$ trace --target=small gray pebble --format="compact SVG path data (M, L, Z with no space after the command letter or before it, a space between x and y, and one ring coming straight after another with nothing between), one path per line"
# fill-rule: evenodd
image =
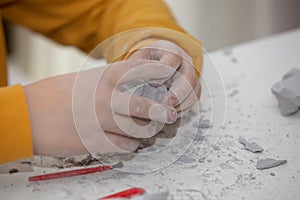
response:
M275 173L271 172L270 173L271 176L275 176Z
M287 160L277 160L270 158L264 158L266 159L261 159L257 161L257 163L256 168L260 170L271 168L287 163Z

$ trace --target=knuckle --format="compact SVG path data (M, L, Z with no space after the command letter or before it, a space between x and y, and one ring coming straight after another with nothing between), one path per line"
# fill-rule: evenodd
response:
M137 97L136 99L135 97L135 101L132 102L131 106L132 110L131 114L132 114L137 117L144 117L146 115L147 111L148 104L142 100L143 99Z

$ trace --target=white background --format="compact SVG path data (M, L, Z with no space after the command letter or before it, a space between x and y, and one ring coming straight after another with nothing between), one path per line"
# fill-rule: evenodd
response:
M200 0L166 0L180 24L204 44L205 49L209 51L225 47L290 29L300 26L300 1L296 0ZM12 49L10 56L10 84L21 82L26 83L53 75L73 71L78 69L85 55L72 47L64 47L53 42L42 36L19 27L13 27L9 37L11 39Z

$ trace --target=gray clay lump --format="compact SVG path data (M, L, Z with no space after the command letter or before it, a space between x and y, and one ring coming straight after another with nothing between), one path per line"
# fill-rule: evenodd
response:
M241 137L239 137L239 143L243 144L243 145L245 149L254 153L262 152L263 150L264 149L257 144L258 143L252 142L251 143L246 140L245 138Z
M149 83L144 82L139 84L133 83L136 84L132 86L128 84L123 86L123 88L122 89L129 93L133 94L137 96L140 96L151 99L157 102L159 102L161 101L163 96L165 95L167 91L167 87L164 85L160 85L156 87L151 86Z
M270 158L264 158L266 159L262 159L258 160L256 167L256 168L260 170L265 169L276 167L283 164L287 163L287 160L278 160Z
M279 103L280 111L282 115L289 115L294 113L298 111L300 107L300 70L295 68L293 69L292 69L287 73L283 76L282 80L278 82L272 87L272 91L277 98L277 99Z

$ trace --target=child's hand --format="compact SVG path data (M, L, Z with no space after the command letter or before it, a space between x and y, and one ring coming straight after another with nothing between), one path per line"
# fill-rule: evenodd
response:
M139 129L131 124L131 116L136 117L139 125L145 123L141 118L157 121L171 123L176 120L176 110L171 107L163 105L146 98L135 96L119 91L119 85L125 82L137 79L153 80L161 80L168 79L175 71L162 66L159 62L146 60L129 60L111 64L106 68L98 68L81 72L76 78L77 73L57 76L39 81L24 87L31 121L34 150L34 153L39 155L58 156L74 155L87 153L87 148L101 153L118 151L121 149L128 151L132 151L136 150L139 144L136 138L153 136L156 132L157 127L152 125L145 128ZM93 112L101 127L104 132L102 135L98 132L97 125L93 124L93 118L85 117L90 105L94 108ZM74 83L79 80L84 82L74 88ZM90 137L90 133L97 132L97 137ZM85 127L80 132L80 138L77 131L81 127ZM78 119L75 125L73 115ZM73 90L77 95L73 96ZM77 108L74 114L74 106ZM87 147L82 143L90 145ZM89 91L93 91L92 95ZM106 140L106 135L109 140Z
M169 41L164 40L160 40L138 50L134 54L133 53L129 59L141 59L154 60L158 61L163 64L171 67L177 70L173 77L169 79L167 83L169 84L170 89L163 99L162 103L177 108L177 111L185 110L191 107L195 102L199 100L201 92L201 88L199 80L196 75L195 69L193 65L192 58L181 48L175 44Z

